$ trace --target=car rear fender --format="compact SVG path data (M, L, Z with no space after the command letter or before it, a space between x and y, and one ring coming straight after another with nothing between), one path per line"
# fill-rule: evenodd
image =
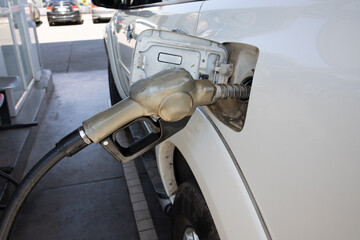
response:
M156 148L159 171L166 191L173 202L177 188L173 166L173 154L175 147L179 149L190 167L203 194L211 213L221 239L266 239L271 237L268 234L260 212L254 199L247 185L246 180L237 164L236 160L228 148L226 143L210 119L204 111L198 108L184 129Z

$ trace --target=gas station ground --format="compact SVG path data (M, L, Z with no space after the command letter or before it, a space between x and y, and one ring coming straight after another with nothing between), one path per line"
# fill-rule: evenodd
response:
M170 219L163 213L143 164L141 157L123 166L105 151L100 145L92 144L73 157L64 159L48 172L32 192L19 214L10 236L10 240L21 239L87 239L169 239L170 225ZM84 15L85 23L81 25L63 25L49 28L45 17L42 25L38 27L38 32L44 68L52 70L54 88L34 142L26 166L25 173L63 137L81 125L82 121L96 113L109 107L109 101L107 71L107 60L102 39L102 34L105 24L92 25L90 15ZM86 38L82 34L78 39L72 40L62 39L63 35L70 30L74 32L73 37L76 38L76 32L99 32L100 36ZM52 36L57 41L51 41L50 31L60 35Z

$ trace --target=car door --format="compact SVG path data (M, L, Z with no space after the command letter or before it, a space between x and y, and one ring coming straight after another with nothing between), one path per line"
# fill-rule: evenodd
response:
M121 85L121 86L126 96L129 91L130 84L129 81L133 52L136 42L137 36L146 29L156 29L179 32L185 34L189 34L194 35L196 31L196 27L199 10L203 2L201 1L164 1L153 4L146 4L141 7L134 7L126 10L118 11L115 17L113 34L115 35L114 47L116 62L116 70L119 77L117 86Z

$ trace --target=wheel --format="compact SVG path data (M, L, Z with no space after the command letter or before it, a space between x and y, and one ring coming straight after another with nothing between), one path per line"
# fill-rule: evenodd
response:
M54 26L56 24L53 22L49 22L49 26Z
M111 66L110 68L110 64L108 61L108 75L109 89L111 104L113 105L122 100L121 96L119 94L115 83L114 80L112 73Z
M92 20L94 24L99 22L99 20L98 19L94 19Z
M176 195L173 207L171 211L172 221L172 228L171 230L172 240L177 240L204 239L215 240L220 239L215 226L209 210L199 188L193 184L188 182L184 182L179 186L178 191Z
M80 20L76 22L79 24L83 24L84 22L84 20Z

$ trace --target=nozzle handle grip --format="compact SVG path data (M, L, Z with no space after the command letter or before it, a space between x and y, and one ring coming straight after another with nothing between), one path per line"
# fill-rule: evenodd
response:
M90 138L94 143L98 143L109 136L116 131L134 120L140 117L144 116L143 108L139 104L132 100L128 98L126 98L110 108L93 116L82 123L84 131L88 138Z
M167 122L161 119L155 122L149 117L144 117L137 119L121 129L127 128L136 122L146 122L153 132L148 133L140 139L135 141L128 146L121 146L117 140L117 132L114 133L101 141L101 145L116 159L122 163L125 163L130 161L141 155L170 137L185 127L191 117L186 117L176 122Z

